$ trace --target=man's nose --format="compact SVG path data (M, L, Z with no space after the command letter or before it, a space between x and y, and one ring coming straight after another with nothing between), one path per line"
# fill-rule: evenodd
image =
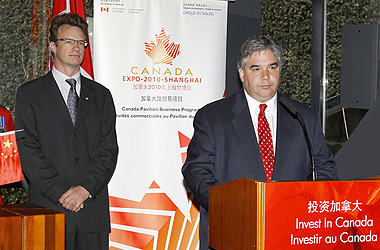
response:
M72 44L72 49L77 50L81 49L80 48L80 44L79 46L78 42L74 42L73 46Z
M270 75L268 69L264 69L262 72L261 78L262 77L264 79L269 79L270 77Z

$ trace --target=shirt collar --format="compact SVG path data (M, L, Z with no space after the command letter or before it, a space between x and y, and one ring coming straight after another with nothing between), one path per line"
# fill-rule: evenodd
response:
M80 84L80 71L76 74L74 76L70 77L59 71L55 68L55 65L52 69L52 73L57 82L65 82L66 79L73 78L76 80L77 84Z
M255 99L250 96L246 91L244 88L244 91L249 107L258 115L260 109L259 106L261 103ZM272 113L275 116L277 112L277 91L276 93L271 99L264 103L267 104L266 112Z

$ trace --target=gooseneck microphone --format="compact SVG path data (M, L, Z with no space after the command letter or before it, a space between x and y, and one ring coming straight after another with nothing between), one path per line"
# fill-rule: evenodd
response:
M316 171L314 160L314 156L312 148L308 134L304 121L302 117L294 106L289 100L282 96L279 98L281 104L290 112L292 116L297 118L301 125L305 136L311 160L312 168L312 180L315 181L317 180L317 176Z

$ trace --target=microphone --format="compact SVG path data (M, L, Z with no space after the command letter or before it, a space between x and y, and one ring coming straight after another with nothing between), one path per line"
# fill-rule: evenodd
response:
M290 101L283 96L281 96L279 100L282 105L288 110L293 117L297 118L301 125L305 136L311 160L312 166L312 180L315 181L317 180L317 176L316 171L314 160L314 156L312 148L308 134L304 121L302 117L299 113L298 111Z

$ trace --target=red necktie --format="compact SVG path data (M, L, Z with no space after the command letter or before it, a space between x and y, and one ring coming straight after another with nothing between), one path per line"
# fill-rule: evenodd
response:
M268 181L272 180L273 169L274 163L274 158L273 143L270 129L269 124L265 116L265 110L267 106L266 104L260 104L260 112L258 118L258 127L259 143L259 147L261 154L263 163Z

